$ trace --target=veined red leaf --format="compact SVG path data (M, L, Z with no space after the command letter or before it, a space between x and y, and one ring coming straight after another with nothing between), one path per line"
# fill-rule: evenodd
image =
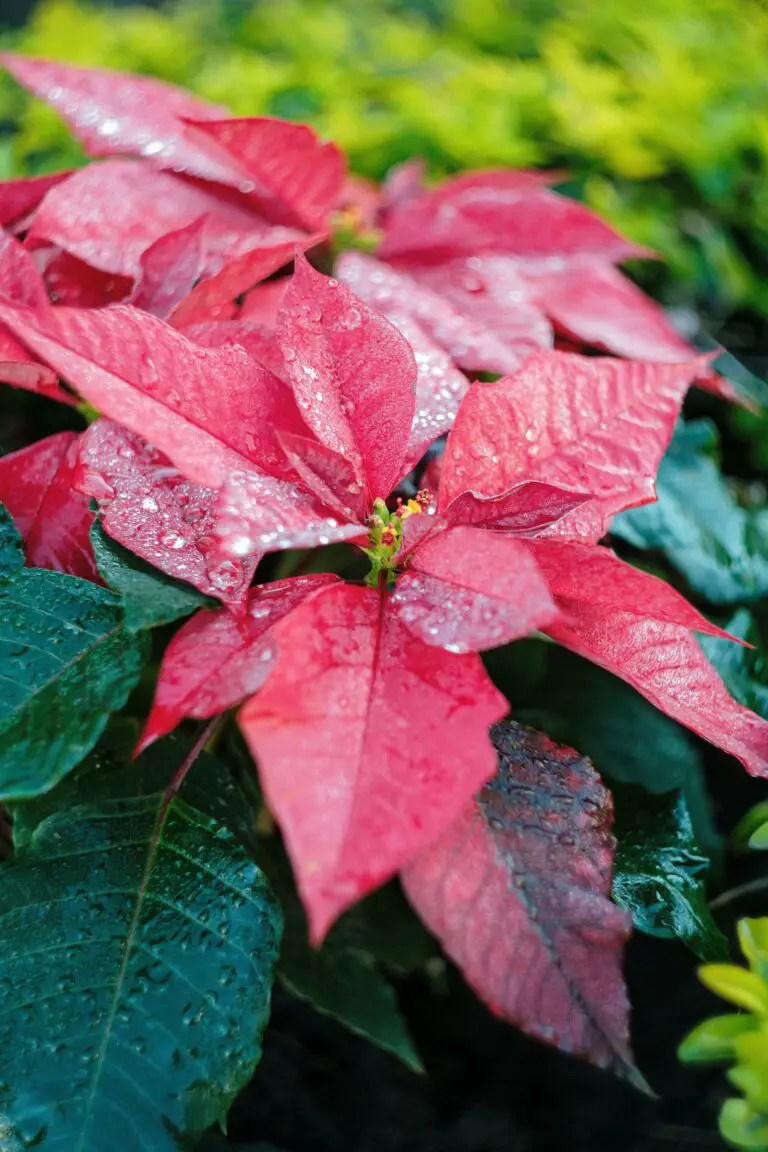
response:
M184 334L190 339L207 347L216 348L237 343L246 350L250 356L286 385L286 391L300 421L300 427L305 433L308 429L299 415L283 356L275 336L256 323L239 319L203 321L183 326ZM281 428L289 428L284 420Z
M81 492L98 499L103 529L115 540L170 576L188 582L202 592L234 606L242 605L260 557L254 555L244 559L223 559L215 555L216 493L186 480L164 455L147 444L141 437L110 421L100 420L91 426L82 438L76 483Z
M422 854L406 867L402 878L409 900L478 993L495 1012L530 1035L636 1081L628 1037L628 1002L621 971L623 946L630 931L630 916L610 901L615 842L612 833L612 801L590 762L571 749L558 747L541 734L512 723L499 724L491 735L499 755L498 773Z
M313 230L325 229L329 213L339 200L346 167L343 154L335 144L321 142L313 130L307 126L269 117L213 119L206 115L204 122L193 124L200 134L213 141L235 162L247 182L247 191L260 208L275 223L301 226ZM192 113L186 119L190 123L196 119Z
M176 306L188 296L203 273L205 266L205 234L206 218L202 216L180 228L159 237L140 256L140 272L129 302L144 310L166 319Z
M310 548L366 535L366 531L358 523L347 523L334 508L326 506L317 498L295 482L255 473L233 472L227 478L218 498L216 528L217 554L229 558L242 558L254 552L262 553L297 548Z
M413 317L430 337L452 357L456 364L468 371L508 372L515 369L529 353L552 342L550 327L537 310L509 308L506 325L501 328L502 335L490 330L472 316L463 314L448 300L429 286L420 283L406 272L394 269L370 256L351 251L343 254L337 264L338 275L359 296L384 314L406 314Z
M0 181L0 227L10 227L24 221L34 211L49 190L69 177L72 169L38 176L30 176Z
M768 723L732 699L720 678L689 631L681 626L650 619L631 612L571 600L561 602L559 619L545 628L546 633L561 644L626 681L661 711L718 747L739 759L751 775L768 777Z
M175 326L182 327L196 323L213 321L220 317L227 319L235 299L258 282L279 269L293 258L297 247L304 251L319 243L325 236L321 232L304 237L298 236L283 240L268 238L244 252L226 261L219 270L196 285L175 307L171 319Z
M236 616L227 610L199 612L177 631L165 652L159 674L153 706L137 749L137 753L174 728L184 717L207 718L233 707L260 688L276 663L277 651L268 634L274 625L312 594L339 580L333 574L324 574L281 580L250 590L244 615Z
M538 481L522 482L501 496L485 497L471 491L467 491L454 498L440 514L448 524L481 525L497 531L508 532L518 535L535 535L554 524L566 514L592 498L588 493L569 491Z
M631 359L672 363L689 361L697 355L696 351L676 330L663 309L617 269L606 263L594 263L572 268L540 272L528 280L533 294L560 332L582 343ZM696 384L728 400L744 399L730 382L703 368Z
M498 647L538 629L555 617L556 609L545 580L524 544L512 538L471 527L456 527L427 538L415 548L391 598L393 609L412 634L426 643L460 653Z
M32 256L26 248L9 234L0 228L0 296L19 304L46 309L49 305L48 294L41 274Z
M0 299L44 309L49 307L48 296L42 277L31 255L22 245L6 232L0 229ZM40 363L13 335L5 326L0 326L0 381L47 396L61 402L70 403L71 399L58 383L55 373L48 367Z
M278 624L273 634L279 653L277 666L262 690L240 711L239 724L257 761L266 798L283 831L309 918L312 940L318 944L341 911L386 880L438 835L495 769L495 755L487 734L489 725L506 712L507 702L492 685L475 654L457 656L422 644L405 629L380 591L341 584L319 593Z
M655 474L671 437L686 389L700 371L701 360L678 365L645 364L555 352L532 355L518 373L493 384L473 384L463 401L447 444L442 468L439 507L444 508L467 488L485 496L499 495L525 480L541 480L562 488L594 493L594 498L560 519L551 530L556 535L598 539L605 533L610 516L621 509L650 501L655 495Z
M664 581L623 561L610 548L573 541L543 540L534 539L524 542L547 582L552 595L569 610L576 611L576 603L609 611L618 610L679 626L708 635L729 639L729 634L711 623L678 592Z
M347 458L336 453L317 440L306 436L280 432L279 438L287 459L309 492L315 495L322 503L338 512L343 518L362 525L366 517L366 508L362 481L356 470Z
M72 486L78 458L79 438L75 433L64 432L46 438L28 447L0 458L0 500L7 508L25 542L25 551L32 566L68 573L96 583L102 582L97 570L90 542L89 531L93 516L89 509L89 500Z
M206 215L206 255L220 260L233 249L240 251L245 243L256 244L270 233L270 225L249 209L246 201L217 186L198 184L138 161L115 159L89 165L49 191L33 219L28 239L34 244L55 245L100 270L133 279L141 274L141 255L161 237L184 228Z
M106 272L92 266L65 251L54 250L52 255L46 259L43 274L46 286L51 298L51 302L59 305L82 308L96 308L127 300L132 290L133 282L131 278Z
M297 257L295 270L278 319L278 339L304 419L322 443L351 460L366 483L370 499L387 495L400 477L415 410L416 363L410 345L390 323L336 281L315 272L303 257Z
M510 182L479 183L473 173L458 191L447 194L440 187L392 212L386 222L385 235L379 251L383 259L405 259L412 263L424 258L441 259L486 252L511 254L530 267L543 267L551 259L570 262L599 259L614 262L651 254L620 235L584 205L548 190L529 174L515 185L516 174L512 172Z
M21 56L5 52L0 55L0 62L21 85L55 109L64 118L90 155L134 154L145 157L158 166L189 172L213 180L235 181L237 176L227 158L212 143L189 130L181 118L189 117L199 120L226 115L226 109L209 104L166 82L109 70L79 68L53 61Z
M24 343L49 364L102 413L145 437L192 480L210 487L220 487L234 469L278 468L283 455L276 439L276 426L281 423L284 386L236 345L213 349L194 343L158 318L123 304L105 310L49 309L45 313L0 306L0 317ZM286 420L292 420L294 408L290 396L285 404Z

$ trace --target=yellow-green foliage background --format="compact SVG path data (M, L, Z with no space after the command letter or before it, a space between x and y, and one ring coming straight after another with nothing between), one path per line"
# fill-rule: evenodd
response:
M468 167L495 165L566 165L572 174L571 188L634 238L662 252L669 270L650 282L668 298L702 305L717 320L744 303L768 314L768 199L764 193L768 151L768 8L763 0L645 0L621 5L610 0L295 0L186 0L160 12L138 7L105 9L81 0L53 0L41 8L26 29L5 40L27 53L160 75L228 105L236 113L269 113L307 120L345 147L356 171L380 177L391 164L417 153L427 157L433 175ZM5 81L0 88L0 112L16 134L5 141L4 171L39 170L71 162L75 154L56 118Z

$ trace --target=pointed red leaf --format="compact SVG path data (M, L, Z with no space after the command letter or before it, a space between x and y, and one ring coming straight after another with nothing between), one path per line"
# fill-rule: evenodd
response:
M186 127L181 118L189 117L201 120L226 114L226 110L203 101L181 89L159 80L108 70L79 68L52 61L21 56L6 52L0 54L0 62L21 85L53 107L67 122L74 133L91 155L134 154L146 157L159 166L186 171L214 180L234 181L237 176L226 156L221 156L215 146Z
M426 643L454 652L480 651L500 646L536 630L554 618L556 610L545 580L524 544L514 539L471 527L457 527L437 534L418 545L411 556L406 570L399 578L391 600L394 611L412 634Z
M235 616L228 610L200 611L177 631L165 652L157 681L154 703L136 752L169 732L185 717L204 719L227 710L258 690L266 680L277 660L277 650L268 635L273 626L312 594L339 580L333 574L324 574L281 580L250 590L245 615Z
M188 338L207 347L216 348L237 343L246 350L250 356L285 384L288 400L296 414L295 418L298 422L293 430L306 432L307 428L299 414L284 360L275 336L257 324L239 319L218 320L198 322L182 328ZM288 429L287 417L283 416L280 427Z
M269 117L238 118L221 120L206 117L204 122L195 125L201 135L213 141L234 161L248 182L248 191L256 203L275 223L294 224L313 230L324 229L331 209L338 203L345 174L344 155L335 144L321 142L313 130L307 126ZM187 118L189 123L195 119L193 114Z
M175 307L171 319L175 326L182 327L195 323L214 320L228 313L235 299L259 281L272 274L293 259L297 246L304 252L318 243L325 237L321 232L304 237L295 234L288 239L267 239L225 262L219 270L199 283ZM275 228L275 232L288 231Z
M562 333L582 343L631 359L672 363L690 361L697 352L675 329L664 310L618 270L607 263L593 264L538 273L530 281L532 291L546 313ZM731 400L742 397L729 381L703 369L703 375L696 380L699 386Z
M328 448L348 457L365 480L370 498L385 497L400 478L414 413L416 369L412 348L390 323L337 282L318 273L300 256L278 319L278 338L304 419Z
M0 296L19 304L46 309L49 305L48 294L41 274L32 256L25 247L6 232L0 229Z
M22 245L6 232L0 229L0 297L21 304L45 309L49 307L47 291L41 275L31 255ZM41 394L64 403L71 403L71 397L60 387L55 374L50 368L40 363L4 326L0 326L0 381Z
M283 456L275 435L284 411L291 422L295 408L290 397L284 408L285 387L236 345L211 350L193 342L156 317L122 304L105 310L50 309L43 313L0 306L0 319L102 413L147 438L192 480L210 487L220 487L233 470L247 468L279 469Z
M489 330L483 323L455 308L451 302L426 284L422 284L405 272L394 269L371 257L358 252L347 252L342 255L337 264L338 275L359 296L384 314L406 314L414 318L435 343L444 349L458 365L468 371L508 372L514 370L531 351L551 344L551 329L539 311L526 306L507 308L506 324L500 325L498 331Z
M619 510L653 500L657 468L671 437L686 389L699 372L701 360L679 365L642 364L603 358L588 358L567 353L543 352L531 357L517 374L492 384L474 384L465 397L448 440L441 475L440 508L468 489L486 496L500 495L522 481L538 479L559 487L594 493L596 497L562 518L551 530L555 534L598 539L605 533L610 516Z
M170 576L190 583L204 593L232 605L242 604L258 563L258 555L242 560L222 559L215 554L216 493L186 480L164 455L144 442L141 437L110 421L100 420L88 429L81 440L80 461L76 482L79 490L99 501L102 525L107 533L124 546Z
M206 217L201 217L182 227L159 237L140 256L140 272L129 303L165 319L190 293L205 269L205 235Z
M93 267L67 252L54 250L52 255L45 261L44 280L52 302L59 305L81 308L96 308L127 300L132 290L133 284L131 278L112 274Z
M215 530L217 553L224 557L241 558L257 551L262 553L297 548L310 548L367 535L358 523L347 523L334 508L328 507L297 483L255 473L233 472L227 478L217 504L217 521Z
M553 259L572 262L590 259L618 262L631 257L648 256L649 252L621 236L585 206L540 186L542 182L526 173L526 179L514 181L521 174L511 173L505 187L503 177L496 181L480 183L473 173L459 188L438 188L392 212L387 221L384 239L379 250L381 258L433 259L490 252L514 255L531 267L540 267Z
M546 579L553 597L568 610L576 610L575 604L628 612L710 635L728 639L730 635L711 623L680 594L666 582L623 561L610 548L577 542L552 540L529 540L524 543Z
M611 798L589 760L570 749L558 747L541 734L512 723L499 724L492 734L499 756L498 773L456 819L402 874L408 899L485 1002L500 1016L534 1037L637 1081L627 1035L629 1007L621 970L623 946L630 930L630 916L610 901L614 851Z
M137 161L115 159L89 165L49 192L35 215L29 235L31 243L58 246L91 266L112 274L134 278L140 275L142 253L163 236L181 229L206 216L206 254L221 258L234 249L241 251L245 243L255 244L269 234L270 228L258 215L250 211L246 202L213 185L197 184Z
M450 526L458 524L484 526L500 532L508 532L518 535L535 535L554 524L566 514L591 499L590 494L570 491L537 481L520 483L508 492L496 497L483 497L471 491L464 492L451 501L440 515Z
M238 315L238 319L259 324L268 330L275 330L277 323L277 319L286 291L290 284L290 277L283 277L256 286L248 292L242 304Z
M345 457L333 452L318 440L302 435L280 432L280 442L288 460L308 491L316 496L322 503L335 510L345 519L361 524L366 520L366 508L362 481L354 467Z
M71 169L44 175L21 177L0 182L0 226L7 227L25 221L26 217L35 210L49 189L66 180L71 174Z
M79 438L75 433L65 432L51 436L28 447L0 458L0 500L7 508L25 542L25 550L31 566L63 572L101 584L91 547L89 533L93 516L89 509L89 499L73 488L74 473L78 458Z
M689 631L678 625L656 621L632 612L572 600L561 602L559 619L545 628L546 633L561 644L626 681L661 711L711 743L739 759L752 775L768 777L768 723L730 697L722 681Z
M487 734L489 725L506 712L507 702L488 680L477 655L452 655L420 643L399 622L378 590L339 585L319 593L276 626L273 636L280 652L277 666L262 691L241 710L239 724L257 761L266 798L283 831L309 918L312 940L318 944L341 911L386 880L439 834L495 769L495 756Z

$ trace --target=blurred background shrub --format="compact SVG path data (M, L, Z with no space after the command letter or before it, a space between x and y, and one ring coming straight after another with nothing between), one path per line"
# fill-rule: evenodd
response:
M634 239L660 251L666 263L640 269L642 282L670 304L695 308L715 330L741 310L768 316L768 200L764 194L768 152L768 8L763 0L655 0L625 6L600 0L275 0L180 0L160 6L103 6L88 0L49 0L36 8L26 26L1 38L22 52L163 76L243 114L267 113L309 121L346 148L355 171L380 178L392 164L418 153L426 158L433 177L467 167L498 165L550 165L569 169L568 191L582 197ZM56 117L5 80L0 85L1 175L71 165L78 157Z

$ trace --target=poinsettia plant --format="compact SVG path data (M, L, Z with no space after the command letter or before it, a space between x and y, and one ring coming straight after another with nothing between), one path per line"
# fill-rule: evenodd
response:
M404 165L379 189L347 175L343 154L304 126L267 118L238 118L160 82L4 55L5 68L64 117L94 160L82 169L0 183L0 379L70 409L71 427L0 457L0 680L0 801L6 807L0 979L0 1130L16 1148L57 1141L84 1149L168 1148L183 1146L223 1114L256 1065L275 968L288 986L416 1066L419 1062L383 972L421 963L426 945L388 882L398 876L410 905L493 1011L534 1036L642 1084L632 1058L621 955L631 925L681 937L710 959L723 943L706 909L693 827L684 802L624 796L617 856L611 792L590 759L516 720L514 692L494 681L480 653L517 651L516 641L574 653L630 685L627 707L651 707L738 759L755 776L768 776L768 723L732 696L695 637L740 645L660 577L619 557L607 541L615 514L654 501L656 475L691 384L733 400L738 393L616 266L647 255L578 203L553 191L554 174L498 171L471 173L428 189L418 165ZM375 945L377 916L406 947Z

